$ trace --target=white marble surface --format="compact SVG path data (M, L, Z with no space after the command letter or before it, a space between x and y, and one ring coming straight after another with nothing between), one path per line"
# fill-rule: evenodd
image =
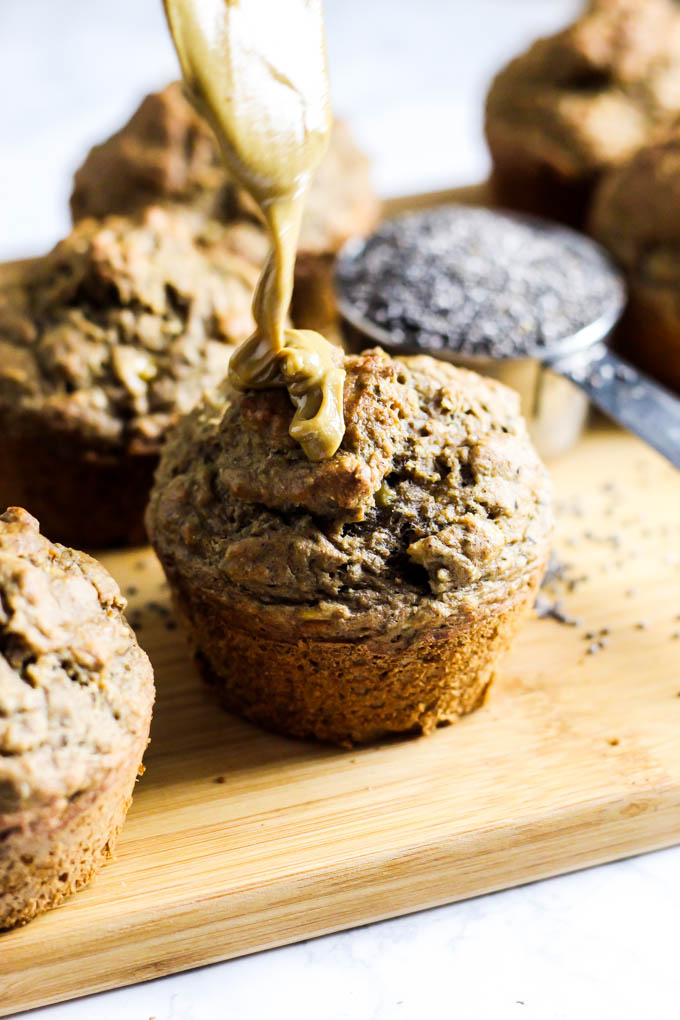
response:
M680 1017L680 970L677 959L680 906L680 849L662 852L222 964L31 1013L35 1020L149 1020L271 1020L382 1020L436 1017L552 1020L617 1020ZM386 194L423 190L476 180L485 173L487 161L481 138L481 97L492 70L531 36L564 20L576 4L569 0L325 0L335 106L348 116L375 161L377 185ZM144 92L175 75L175 65L157 0L0 0L0 259L43 251L68 228L66 204L71 173L88 146L118 126Z

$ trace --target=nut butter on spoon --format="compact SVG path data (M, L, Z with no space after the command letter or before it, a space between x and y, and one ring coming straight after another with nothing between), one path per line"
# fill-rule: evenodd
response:
M258 204L271 235L272 249L263 270L252 304L257 329L231 357L228 381L237 389L285 387L296 409L289 431L312 462L331 458L344 436L343 401L344 370L339 365L339 351L314 331L285 329L285 319L292 295L295 255L305 197L312 177L328 146L331 122L321 0L164 0L167 18L180 62L187 94L215 131L227 167Z

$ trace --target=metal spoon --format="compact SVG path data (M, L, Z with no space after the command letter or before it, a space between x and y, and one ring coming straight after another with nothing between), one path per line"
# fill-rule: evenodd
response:
M539 349L535 346L500 358L456 350L446 346L429 349L427 344L405 341L358 311L351 297L349 283L370 239L351 239L343 248L338 259L335 281L337 299L345 338L351 350L359 351L369 343L378 344L393 355L428 354L500 379L519 392L523 410L536 446L543 455L550 456L563 452L578 438L587 414L588 400L657 450L676 466L680 468L680 399L639 371L610 348L607 342L625 307L626 293L622 278L602 249L587 238L578 235L580 247L599 257L616 283L600 315L576 331ZM518 217L513 214L513 218L557 235L565 229L533 217ZM487 210L490 215L508 216Z

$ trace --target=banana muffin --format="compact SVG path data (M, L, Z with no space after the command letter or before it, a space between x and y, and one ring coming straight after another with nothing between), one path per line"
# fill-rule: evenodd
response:
M680 123L676 123L658 142L642 148L625 164L604 177L595 195L589 227L592 234L617 260L627 277L629 301L618 335L620 345L632 360L666 384L680 391Z
M109 139L93 148L75 175L71 204L73 220L112 213L128 213L153 202L169 202L190 205L204 215L225 222L241 219L258 220L253 200L227 174L212 129L183 96L180 82L174 82L158 93L147 96L127 124ZM380 217L380 204L371 185L369 160L357 147L345 123L336 120L329 150L311 185L304 213L298 249L292 318L296 325L319 328L334 320L335 310L331 281L334 254L351 235L370 232Z
M344 411L346 430L340 449L331 459L311 464L288 434L293 411L286 393L279 390L224 394L222 400L206 399L176 427L164 449L147 516L148 530L206 675L218 684L227 707L261 724L289 734L345 744L369 741L391 733L430 731L439 723L451 722L482 703L499 658L530 609L547 560L551 533L550 488L546 473L529 440L515 393L501 384L425 356L394 360L378 350L345 357Z
M98 562L82 553L54 544L40 534L38 522L24 510L12 507L0 516L0 930L25 922L87 884L111 855L128 809L148 738L154 692L152 667L124 618L125 603L114 580Z
M252 330L251 302L265 248L260 231L248 224L208 224L201 234L191 211L149 207L137 216L84 220L50 254L28 265L19 284L15 276L0 298L0 506L24 505L39 518L50 537L68 544L95 547L144 541L143 516L162 440L169 425L193 406L204 390L222 381L232 351Z
M486 103L486 134L493 161L492 185L499 204L549 216L577 226L583 223L595 185L603 171L622 163L680 110L680 5L673 0L591 0L575 22L553 36L539 39L499 73L492 84Z

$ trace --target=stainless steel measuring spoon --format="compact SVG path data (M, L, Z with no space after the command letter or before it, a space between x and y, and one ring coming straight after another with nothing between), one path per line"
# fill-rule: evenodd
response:
M623 279L602 249L588 238L578 235L579 245L602 261L612 279L612 288L598 315L577 330L540 348L531 344L500 357L460 350L446 345L430 347L417 336L398 336L358 310L352 296L352 283L370 238L349 240L339 255L335 279L336 293L344 335L350 350L357 351L376 343L393 355L428 354L499 379L519 392L523 411L536 446L544 456L558 455L572 445L579 435L587 413L589 400L608 415L656 449L676 466L680 468L680 399L619 356L607 343L625 308L626 294ZM534 217L511 217L557 235L565 234L565 228ZM485 210L491 215L508 217L507 213ZM450 314L455 317L456 307L451 307Z

